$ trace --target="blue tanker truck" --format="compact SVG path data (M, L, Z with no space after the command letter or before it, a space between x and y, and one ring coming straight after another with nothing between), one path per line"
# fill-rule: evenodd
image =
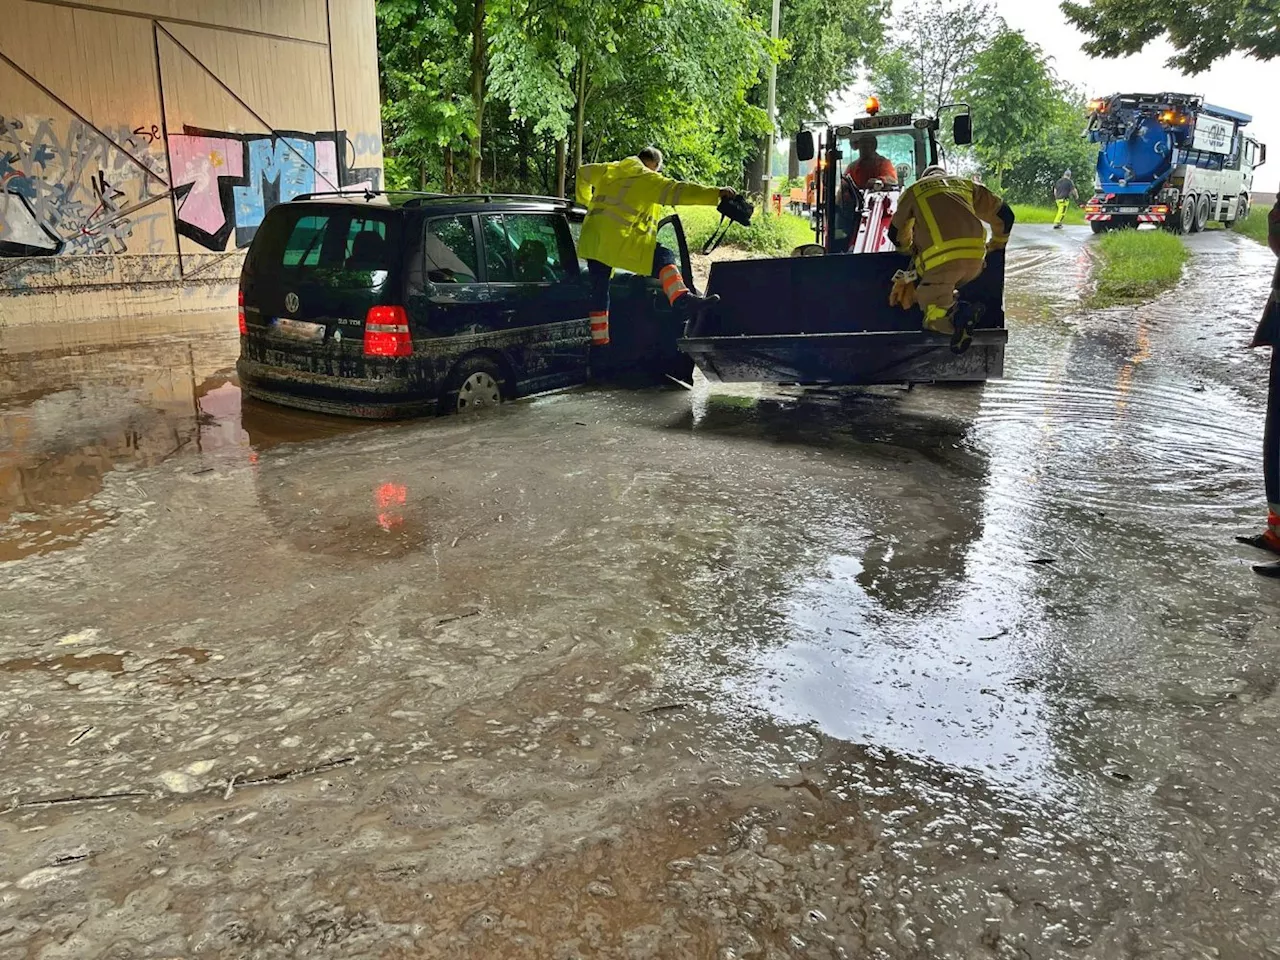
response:
M1086 217L1095 233L1153 223L1177 233L1199 232L1210 221L1230 224L1248 214L1255 169L1265 163L1266 147L1242 131L1252 118L1248 115L1205 103L1202 96L1172 93L1146 94L1125 93L1090 101L1087 138L1100 146L1096 169L1095 193L1085 206Z

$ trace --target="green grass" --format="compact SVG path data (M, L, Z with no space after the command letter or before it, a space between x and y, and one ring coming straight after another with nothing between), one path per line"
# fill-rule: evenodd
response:
M1264 245L1267 243L1269 207L1255 206L1249 213L1248 217L1235 223L1232 229L1249 237Z
M807 219L787 213L777 216L763 216L758 209L749 228L730 223L723 245L769 256L786 256L797 246L814 241L814 235ZM683 224L691 252L700 252L703 245L720 223L720 215L715 208L707 206L685 206L677 210Z
M1048 224L1053 223L1056 216L1056 206L1051 206L1010 203L1016 217L1015 228L1017 223L1030 224ZM1068 207L1064 224L1081 225L1086 224L1084 212L1078 205L1073 204Z
M1177 283L1188 255L1181 238L1164 230L1148 231L1124 230L1102 235L1094 246L1097 257L1094 268L1095 289L1087 300L1089 306L1098 307L1149 300Z

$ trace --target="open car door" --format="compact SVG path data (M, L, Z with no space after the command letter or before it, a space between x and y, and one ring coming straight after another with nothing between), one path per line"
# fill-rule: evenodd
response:
M678 347L685 323L670 306L657 278L615 271L610 290L610 345L591 348L591 379L632 384L666 382L669 376L686 383L692 379L694 361ZM689 249L682 224L677 214L659 221L657 241L675 252L687 285L696 292Z

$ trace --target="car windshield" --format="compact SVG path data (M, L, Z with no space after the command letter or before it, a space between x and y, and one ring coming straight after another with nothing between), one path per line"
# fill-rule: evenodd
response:
M913 133L872 131L877 143L876 150L877 154L891 161L898 173L898 182L901 187L906 187L915 182L918 171L916 157L917 135ZM846 155L852 159L848 162L856 163L858 158L858 143L868 132L858 131L849 139Z

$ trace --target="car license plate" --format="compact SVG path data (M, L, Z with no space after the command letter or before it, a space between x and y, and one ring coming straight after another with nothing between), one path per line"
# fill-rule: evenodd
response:
M312 341L323 341L326 330L326 325L284 318L276 318L273 323L274 328L282 335L297 339Z
M1117 210L1121 214L1135 214L1139 213L1140 208L1136 207L1122 207Z

